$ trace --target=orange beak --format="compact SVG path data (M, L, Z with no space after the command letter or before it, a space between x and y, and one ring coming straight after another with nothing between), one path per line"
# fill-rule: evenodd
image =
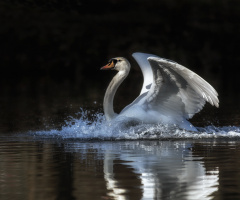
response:
M102 67L101 70L105 70L112 69L116 66L115 65L112 59L108 64Z

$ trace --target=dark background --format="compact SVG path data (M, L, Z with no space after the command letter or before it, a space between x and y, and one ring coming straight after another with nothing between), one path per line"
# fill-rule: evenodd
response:
M23 118L31 118L35 116L32 112L46 117L53 113L58 115L66 113L64 109L55 108L55 104L70 105L74 104L91 106L96 104L101 107L104 92L114 73L99 70L111 57L122 56L127 57L132 64L132 71L117 94L115 104L120 109L133 100L140 91L142 83L141 71L131 56L135 51L151 53L176 61L196 72L211 84L218 91L220 99L220 110L230 105L239 105L240 91L239 63L240 59L239 53L240 35L240 0L200 0L196 1L188 0L179 1L169 0L24 0L0 0L0 64L1 118L3 126L12 127ZM36 124L37 120L31 122Z

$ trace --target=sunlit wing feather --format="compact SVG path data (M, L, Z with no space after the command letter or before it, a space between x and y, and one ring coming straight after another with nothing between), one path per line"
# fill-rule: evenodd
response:
M138 53L133 53L132 55L137 62L139 66L141 69L143 76L143 85L140 94L141 95L146 92L148 92L150 88L153 81L153 76L152 69L149 62L148 62L147 58L150 57L161 58L157 56L152 54L141 53L137 52Z

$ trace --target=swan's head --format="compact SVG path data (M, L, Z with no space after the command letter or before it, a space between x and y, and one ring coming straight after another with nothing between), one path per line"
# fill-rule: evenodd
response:
M113 58L109 60L108 64L102 67L101 70L107 70L112 69L110 70L125 71L129 71L130 69L130 65L129 61L125 58L121 57L115 57L117 58Z

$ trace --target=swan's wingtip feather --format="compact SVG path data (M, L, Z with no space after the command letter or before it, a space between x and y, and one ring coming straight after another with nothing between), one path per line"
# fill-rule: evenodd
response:
M219 100L216 102L214 102L215 107L219 108Z
M213 97L208 96L208 99L206 99L208 103L209 102L212 106L218 107L216 108L219 108L219 100L216 95L214 98L216 99L211 98Z

